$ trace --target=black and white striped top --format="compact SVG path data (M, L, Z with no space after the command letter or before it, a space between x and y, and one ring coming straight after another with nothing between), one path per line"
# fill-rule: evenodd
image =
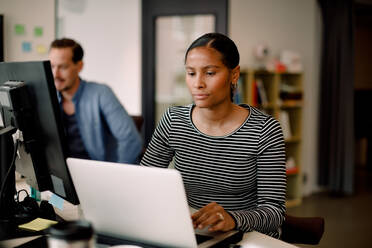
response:
M191 118L191 112L195 105L179 106L168 108L159 123L153 135L142 161L141 165L167 168L173 157L175 157L175 168L180 171L183 179L189 205L194 208L198 209L213 201L224 207L235 219L237 228L246 232L254 230L267 234L274 237L279 237L279 228L284 218L285 208L286 183L285 160L285 146L282 131L278 121L254 108L244 104L240 106L249 110L250 114L246 120L237 130L225 136L209 136L200 132L193 124Z

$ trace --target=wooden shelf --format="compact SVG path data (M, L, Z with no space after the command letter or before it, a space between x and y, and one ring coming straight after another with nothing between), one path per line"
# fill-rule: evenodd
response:
M301 198L296 198L294 199L287 199L286 202L286 207L288 208L297 206L301 204L302 200Z
M282 109L287 108L302 108L303 104L303 103L302 99L301 101L297 100L292 100L290 101L286 100L285 102L284 100L280 106Z
M284 140L286 141L284 142L289 143L294 143L301 142L301 137L299 136L293 136Z
M238 98L244 100L243 102L258 108L277 119L281 124L285 138L286 152L286 158L292 160L291 164L296 164L296 168L287 170L287 206L294 206L301 203L302 193L302 158L301 154L302 136L302 109L304 104L303 99L303 88L302 83L303 77L302 73L276 72L261 70L256 71L251 69L242 70L239 85L242 95Z

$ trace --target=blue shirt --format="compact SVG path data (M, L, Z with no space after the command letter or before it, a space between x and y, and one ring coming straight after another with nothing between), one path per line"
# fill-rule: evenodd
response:
M142 140L140 135L136 128L134 122L112 91L111 88L106 85L80 80L80 85L72 100L75 106L75 115L83 143L88 154L91 159L95 160L125 163L138 163L138 157L142 151ZM62 110L62 96L58 91L58 96L61 108Z
M63 125L65 128L67 138L68 148L67 146L68 152L67 154L69 158L70 157L85 159L90 159L90 158L86 150L80 134L79 128L76 119L75 114L69 115L64 112L63 113L62 118L63 121Z

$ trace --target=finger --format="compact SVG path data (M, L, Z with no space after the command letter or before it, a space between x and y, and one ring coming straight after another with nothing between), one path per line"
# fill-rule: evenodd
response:
M209 217L205 219L200 222L197 226L200 229L202 229L206 227L207 226L212 226L222 221L221 216L216 213L212 213L207 216Z
M215 202L211 202L200 209L191 216L193 223L194 228L197 228L201 223L204 227L206 226L204 222L211 216L221 209L223 210L224 209ZM212 220L209 220L207 223L210 221L213 221L213 217Z
M208 216L209 216L209 212L210 213L212 208L213 208L215 203L213 202L211 203L210 203L206 205L193 214L191 216L192 220L195 221L199 219L200 218L202 218L202 220Z
M224 231L225 225L225 221L223 220L219 220L216 224L212 225L208 230L208 231L213 232L220 231Z
M203 213L196 219L194 221L195 226L199 228L199 225L202 224L202 226L204 222L207 221L211 214L209 212L205 212Z

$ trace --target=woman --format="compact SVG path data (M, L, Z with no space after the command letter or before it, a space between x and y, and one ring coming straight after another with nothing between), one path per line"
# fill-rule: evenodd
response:
M202 229L208 227L208 231L228 231L234 229L239 229L245 232L255 230L278 238L281 224L284 218L285 208L286 179L285 168L285 150L283 137L280 125L275 119L248 105L237 105L233 103L233 95L240 75L239 54L234 42L224 35L216 33L208 33L194 41L188 49L185 56L186 82L193 99L193 103L187 106L178 106L168 108L157 127L141 162L144 166L168 167L171 160L175 158L175 167L182 174L189 205L198 211L192 215L194 228Z

